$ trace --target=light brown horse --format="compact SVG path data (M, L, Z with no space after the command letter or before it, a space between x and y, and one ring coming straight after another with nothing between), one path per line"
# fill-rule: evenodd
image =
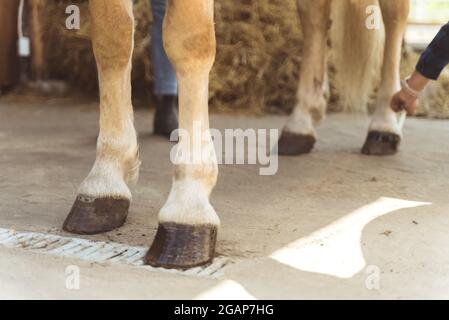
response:
M71 211L64 224L65 231L83 234L91 234L105 232L121 226L125 221L132 196L128 185L137 179L140 164L136 132L134 128L130 78L134 25L131 0L90 0L93 46L98 68L100 88L100 131L98 140L96 161L91 171L80 187L79 194ZM201 163L176 163L172 188L167 201L159 213L159 227L154 241L146 257L147 264L171 268L186 268L208 263L213 259L218 228L220 221L209 201L209 196L216 182L218 172L215 152L210 152L210 157ZM202 132L201 149L213 150L213 144L209 130L208 101L209 73L213 65L216 47L213 12L213 0L169 0L164 25L164 41L166 51L176 71L179 84L179 128L191 135L187 137L181 137L179 145L188 148L192 145L194 123L199 124ZM323 95L326 64L326 44L330 26L331 0L299 0L298 5L304 36L304 52L298 96L298 104L284 129L279 145L281 154L299 154L310 151L316 139L314 124L323 117L326 105ZM379 1L357 0L332 0L343 18L353 21L350 12L363 12L369 4L378 4L382 10L386 33L385 49L381 84L378 94L377 108L363 152L369 154L390 154L396 150L401 134L395 115L388 107L389 99L399 85L399 66L401 43L408 13L408 0L383 0ZM368 36L361 45L344 48L343 56L356 57L362 63L353 62L341 76L350 73L367 61L357 50L364 53L370 42ZM352 28L353 33L366 33L365 23ZM361 90L355 96L366 96L368 92Z

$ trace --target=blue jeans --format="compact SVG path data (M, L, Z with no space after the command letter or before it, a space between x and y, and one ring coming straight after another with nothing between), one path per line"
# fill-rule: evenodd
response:
M176 75L163 47L163 39L162 35L163 23L166 7L166 0L150 0L152 9L153 19L151 30L151 51L154 74L154 95L177 95L178 89Z

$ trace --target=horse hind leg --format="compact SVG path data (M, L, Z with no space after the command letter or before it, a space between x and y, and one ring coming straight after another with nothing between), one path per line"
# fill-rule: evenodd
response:
M324 94L327 54L327 40L330 27L330 0L298 0L298 6L300 18L304 36L304 48L300 74L300 81L297 93L297 104L284 128L280 139L278 143L278 150L280 155L297 155L308 153L313 149L317 135L314 126L324 118L327 104Z
M90 0L90 7L92 19L92 41L98 69L100 92L100 130L97 145L97 154L94 166L79 188L79 194L63 226L65 231L81 234L92 234L109 231L123 225L126 219L131 199L131 193L127 185L137 180L140 163L138 156L138 149L136 133L133 122L133 113L131 101L131 84L130 80L133 45L134 20L132 12L132 2L128 0Z
M399 0L395 1L381 0L380 2L385 26L386 38L380 88L378 92L375 111L369 129L368 135L365 143L362 149L362 153L368 155L391 155L397 152L402 136L402 128L397 116L394 111L390 108L390 102L392 95L400 89L400 65L402 42L406 27L409 10L409 0Z

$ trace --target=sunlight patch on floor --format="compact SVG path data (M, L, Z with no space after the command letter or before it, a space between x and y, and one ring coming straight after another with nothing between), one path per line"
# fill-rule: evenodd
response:
M237 282L232 280L224 280L217 285L201 293L194 298L194 300L255 300L256 298L246 291L244 287Z
M361 246L361 238L364 227L373 220L384 215L401 209L417 207L431 204L432 203L419 202L390 198L381 198L376 201L360 208L344 217L306 237L289 244L271 254L270 257L279 262L303 271L325 274L341 278L350 278L362 270L366 265Z

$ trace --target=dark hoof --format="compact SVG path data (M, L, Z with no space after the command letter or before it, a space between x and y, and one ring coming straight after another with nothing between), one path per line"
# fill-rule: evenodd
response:
M401 138L399 135L393 133L385 132L373 131L369 132L365 143L363 147L361 152L366 155L392 155L397 153Z
M278 155L292 156L310 153L313 148L316 141L315 137L311 135L294 134L290 132L284 131L281 136L278 142Z
M198 266L206 265L212 261L214 256L217 236L217 226L211 225L189 225L174 223L160 223L153 243L145 258L145 262L150 265L156 267L161 267L171 269L186 269Z
M129 199L108 197L106 198L96 198L80 195L77 198L69 214L64 223L63 228L65 231L78 234L94 234L107 232L122 226L125 222L130 204Z

